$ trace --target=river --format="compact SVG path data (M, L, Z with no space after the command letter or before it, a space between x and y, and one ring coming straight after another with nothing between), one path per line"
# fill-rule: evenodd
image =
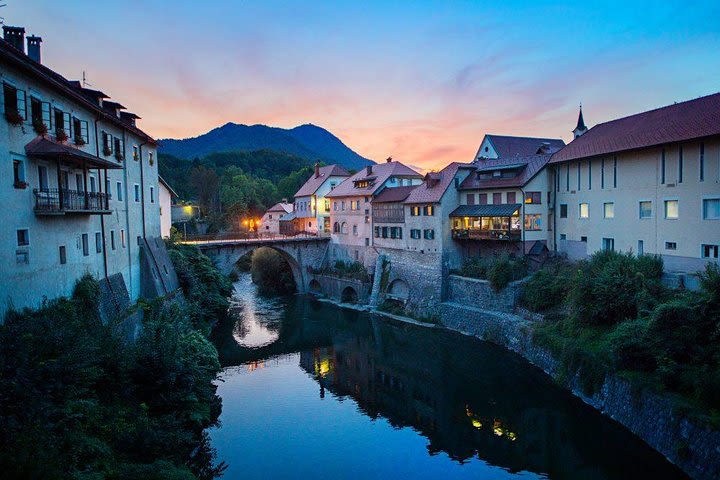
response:
M428 329L337 307L298 296L281 299L259 298L247 274L235 284L231 321L221 323L212 335L224 368L218 390L223 402L220 425L209 432L219 459L229 465L223 478L230 479L472 478L479 479L686 479L680 471L620 425L607 418L554 384L546 375L516 355L494 345L440 329Z

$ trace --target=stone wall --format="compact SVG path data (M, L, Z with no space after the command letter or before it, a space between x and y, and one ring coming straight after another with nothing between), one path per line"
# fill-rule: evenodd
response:
M420 253L416 251L408 251L393 249L381 248L377 250L383 254L388 262L387 268L387 279L381 283L380 302L384 300L389 286L396 280L401 280L409 286L406 304L411 311L418 315L425 316L430 308L442 301L443 277L442 254L433 252Z
M670 397L647 390L639 390L628 381L616 375L607 375L594 393L588 394L583 389L579 372L563 373L560 364L548 350L535 344L532 339L532 321L510 313L487 312L480 309L447 302L437 306L437 313L443 325L450 329L500 345L519 354L554 378L574 394L593 407L620 423L696 480L708 480L720 478L720 432L701 425L674 410Z
M154 298L167 295L173 292L179 288L179 281L170 258L164 242L160 237L150 237L141 240L141 295L146 298Z
M523 280L512 282L500 292L495 292L488 280L477 279L453 275L449 275L448 280L448 289L447 300L469 306L482 309L501 312L513 312L516 306L522 289Z
M310 293L323 295L337 302L341 302L344 290L351 287L356 293L358 298L357 303L362 304L368 304L372 285L371 283L349 278L342 278L330 275L320 274L309 274L311 278L309 282L310 286Z

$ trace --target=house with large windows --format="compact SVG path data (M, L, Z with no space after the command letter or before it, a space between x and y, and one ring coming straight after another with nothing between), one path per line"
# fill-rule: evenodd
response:
M136 126L137 116L98 90L86 88L81 82L69 80L41 63L41 37L32 36L25 39L25 28L5 25L0 43L0 80L3 87L0 126L0 156L6 172L0 185L0 196L4 199L2 241L5 247L0 258L0 310L36 305L44 299L70 294L77 279L88 272L100 279L119 275L132 301L142 294L141 251L149 240L161 237L156 141Z
M338 185L351 175L343 166L335 165L320 166L316 162L313 174L294 195L294 216L293 223L295 232L330 233L331 228L330 217L330 199L326 197Z
M718 93L599 124L580 132L572 142L553 155L549 163L551 183L554 187L554 223L550 239L553 249L572 258L583 258L601 249L661 255L668 271L693 272L703 268L707 261L717 262L720 245L720 93Z

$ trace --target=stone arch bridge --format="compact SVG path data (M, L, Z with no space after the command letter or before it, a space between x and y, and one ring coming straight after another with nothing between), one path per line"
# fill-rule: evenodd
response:
M315 236L297 236L290 237L249 238L229 239L188 240L183 243L196 245L203 253L209 257L223 274L230 274L240 258L260 247L268 247L280 253L290 266L299 293L308 293L312 275L309 269L321 267L328 247L329 237Z

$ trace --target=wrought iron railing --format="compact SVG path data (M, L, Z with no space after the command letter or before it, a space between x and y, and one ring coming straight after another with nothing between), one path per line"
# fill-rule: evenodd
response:
M266 240L305 239L317 239L330 238L330 233L300 232L289 234L269 234L262 232L221 232L223 233L205 234L193 234L183 235L181 242L186 243L199 243L230 242L241 241Z
M494 229L490 230L472 229L452 229L452 239L466 239L489 240L508 240L513 241L522 239L520 230Z
M109 209L108 203L110 197L108 193L88 192L66 189L58 189L49 188L45 189L33 189L35 200L35 211L39 213L51 213L76 212L80 213L105 211Z

